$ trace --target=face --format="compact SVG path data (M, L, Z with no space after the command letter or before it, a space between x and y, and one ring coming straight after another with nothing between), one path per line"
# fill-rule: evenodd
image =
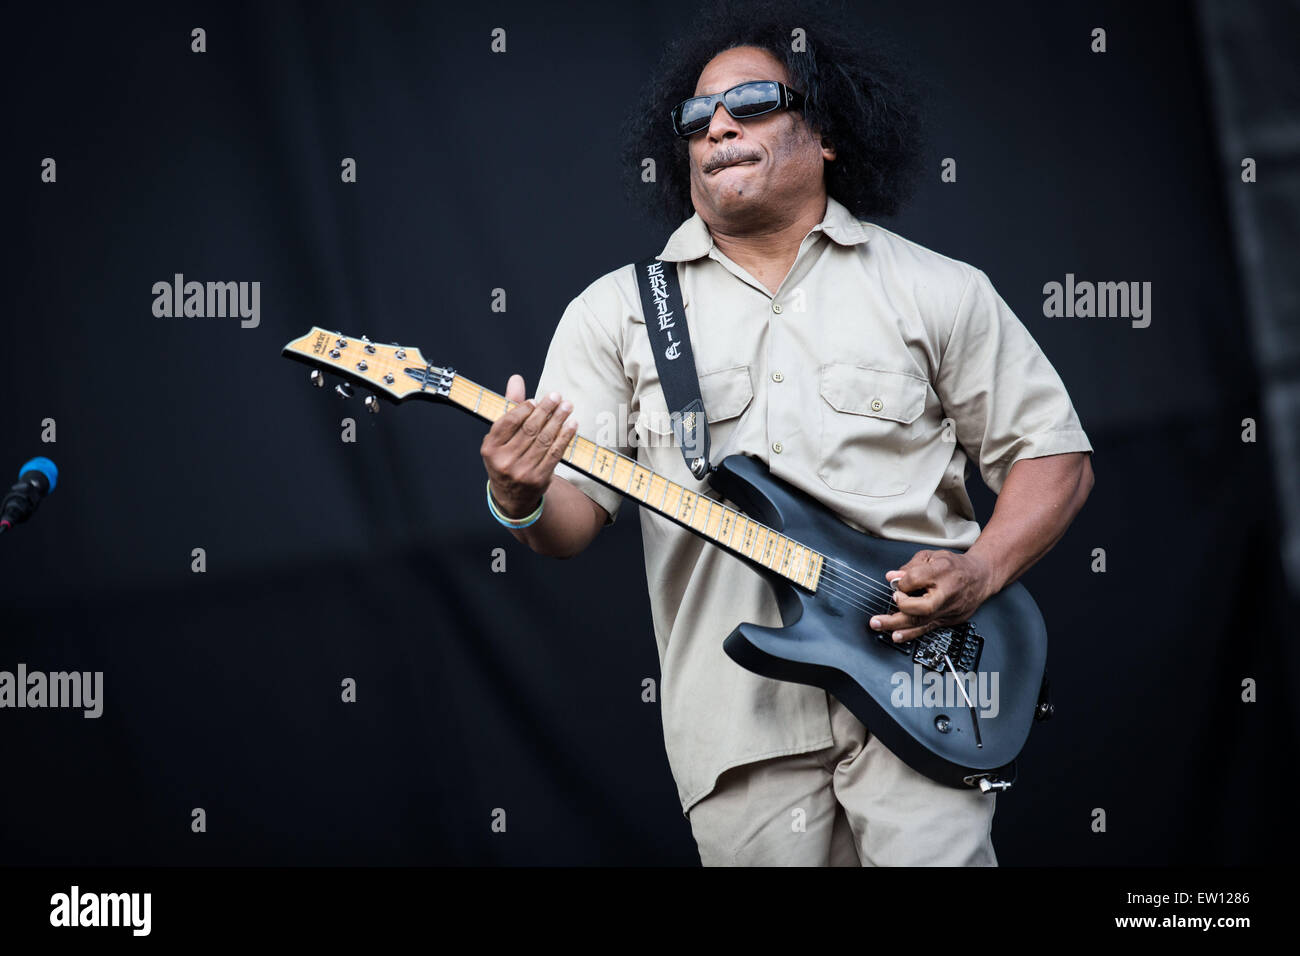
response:
M709 127L688 139L693 205L708 225L740 230L792 217L807 205L825 203L824 162L835 159L834 149L822 145L818 136L807 127L799 110L780 109L745 120L736 120L718 102ZM717 94L747 81L774 80L790 85L785 66L767 51L753 47L738 47L719 54L702 70L693 95Z

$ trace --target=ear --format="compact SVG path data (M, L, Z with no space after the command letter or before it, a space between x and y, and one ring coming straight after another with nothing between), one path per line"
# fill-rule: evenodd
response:
M836 159L836 151L832 144L826 138L821 138L821 150L824 160L828 161L832 161Z

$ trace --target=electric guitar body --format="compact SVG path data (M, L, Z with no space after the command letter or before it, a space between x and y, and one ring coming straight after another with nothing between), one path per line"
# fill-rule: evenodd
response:
M724 650L739 664L766 677L822 687L838 699L900 759L936 781L955 787L977 786L985 779L985 789L1015 780L1014 763L1038 715L1039 694L1046 663L1046 629L1039 610L1026 589L1017 582L985 602L963 626L939 629L900 645L868 627L871 616L896 611L887 589L870 582L884 582L885 571L902 567L923 545L871 536L855 530L802 491L777 478L759 460L735 454L721 461L709 478L710 484L748 515L825 555L819 588L813 593L758 563L754 568L768 578L776 593L784 627L741 624L724 640ZM948 662L966 677L963 696Z

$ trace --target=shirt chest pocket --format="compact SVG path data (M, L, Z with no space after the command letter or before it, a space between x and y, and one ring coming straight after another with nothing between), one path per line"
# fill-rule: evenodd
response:
M753 389L749 365L740 365L699 375L700 395L705 407L710 439L710 462L715 464L729 453L728 442L738 421L753 400ZM684 471L685 464L678 450L668 406L660 386L656 383L642 393L635 428L639 444L672 449ZM682 478L674 469L673 480Z
M819 373L820 415L821 428L819 476L831 489L870 497L889 497L905 493L911 484L904 466L905 453L912 436L912 425L924 411L928 387L926 379L909 373L835 363L822 366Z

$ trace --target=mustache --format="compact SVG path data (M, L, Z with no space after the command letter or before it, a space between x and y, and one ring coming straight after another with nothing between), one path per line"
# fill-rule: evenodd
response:
M703 172L707 174L721 167L749 160L757 161L762 158L758 154L735 147L724 147L710 157L703 165Z

